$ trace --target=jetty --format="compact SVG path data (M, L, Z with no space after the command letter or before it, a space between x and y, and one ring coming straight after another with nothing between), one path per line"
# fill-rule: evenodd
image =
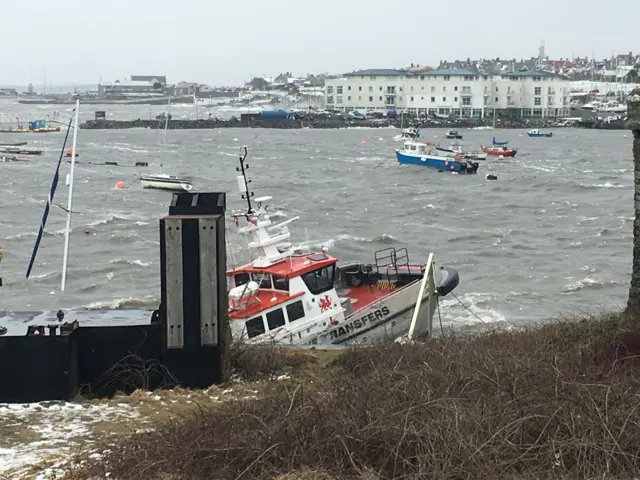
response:
M119 326L112 318L107 322L93 321L91 326L83 325L77 319L100 312L69 311L47 312L0 312L0 350L0 365L20 365L20 368L6 369L0 393L0 403L24 403L51 400L70 400L79 394L94 397L112 396L117 391L130 392L137 388L153 389L164 387L206 388L221 381L227 354L228 324L226 285L225 213L226 209L226 193L174 193L168 215L161 219L159 227L161 274L161 298L159 307L145 318Z
M358 119L344 115L305 115L301 117L278 119L264 119L254 114L242 114L240 118L234 117L227 119L210 118L206 119L170 119L167 124L167 129L208 129L241 128L294 129L310 128L315 129L336 129L357 127L374 128L402 127L400 119ZM131 129L135 128L160 129L165 128L165 122L157 119L111 120L97 118L80 124L80 129L104 130L109 129ZM468 120L464 119L436 120L429 118L413 119L412 123L421 128L471 128L491 125L492 119L478 119ZM542 119L536 120L509 119L501 122L497 128L558 128L557 119Z

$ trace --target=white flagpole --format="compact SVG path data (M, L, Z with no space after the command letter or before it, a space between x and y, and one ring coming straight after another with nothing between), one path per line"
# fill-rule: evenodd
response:
M79 126L79 115L80 97L76 97L74 129L72 143L71 160L70 177L68 195L67 220L66 224L62 274L61 287L61 291L65 291L68 257L69 241L71 225L72 205L73 184L74 178L74 172L76 153L77 137Z

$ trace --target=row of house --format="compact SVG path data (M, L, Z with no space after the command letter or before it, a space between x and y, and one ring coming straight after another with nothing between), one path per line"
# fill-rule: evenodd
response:
M565 76L552 72L539 70L505 71L493 74L464 68L431 68L412 65L409 69L374 69L355 71L334 79L327 79L325 83L325 98L327 108L348 111L352 110L367 111L394 108L406 111L411 114L424 115L435 113L467 118L482 118L493 115L495 108L496 114L517 117L550 117L565 116L569 114L570 80Z
M463 117L483 117L494 114L523 117L552 117L569 115L570 97L576 85L586 83L612 85L620 85L620 90L627 91L631 84L640 81L640 55L635 55L631 52L601 60L578 58L554 60L545 55L543 43L536 56L529 59L492 59L440 61L437 67L413 64L403 69L373 69L356 71L334 78L325 78L326 107L342 110L377 110L397 108L416 114L440 113Z
M275 77L254 77L244 85L246 89L252 91L283 91L294 92L307 89L317 88L322 89L324 86L326 74L313 75L309 74L304 77L297 77L288 72L284 72Z
M468 58L464 60L456 60L452 62L445 60L440 61L437 69L464 69L475 70L493 74L505 72L541 70L567 76L574 81L587 81L635 83L638 76L638 71L640 67L640 55L635 55L631 52L614 56L610 58L598 60L593 58L583 57L552 59L544 55L544 49L542 45L538 56L527 59L501 59L503 58L473 60Z

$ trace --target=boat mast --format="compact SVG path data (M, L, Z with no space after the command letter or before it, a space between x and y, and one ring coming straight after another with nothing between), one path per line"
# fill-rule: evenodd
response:
M239 157L240 167L236 167L236 171L241 172L243 184L238 185L242 193L241 198L246 200L248 209L246 215L250 215L253 211L251 199L255 193L248 191L248 184L252 181L247 179L245 171L249 169L249 165L244 164L248 151L247 146L243 147L244 153Z
M167 134L169 118L169 107L165 112L165 123L164 130L162 147L161 152L160 173L161 174L162 174L163 162L164 150L165 152ZM168 102L168 107L170 104L170 97L169 95Z
M76 154L77 138L79 123L79 112L80 98L78 95L76 98L74 127L72 145L70 174L68 196L67 217L65 233L65 238L63 258L62 278L61 283L61 291L65 291L68 258L68 254L70 235L71 224L72 206L73 183L74 179L74 171Z

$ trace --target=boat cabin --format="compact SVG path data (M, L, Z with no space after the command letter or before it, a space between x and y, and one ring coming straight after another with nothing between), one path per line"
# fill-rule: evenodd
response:
M404 143L404 149L406 152L418 154L425 154L429 153L429 151L426 144L424 143L412 141L408 141Z

